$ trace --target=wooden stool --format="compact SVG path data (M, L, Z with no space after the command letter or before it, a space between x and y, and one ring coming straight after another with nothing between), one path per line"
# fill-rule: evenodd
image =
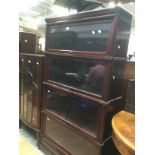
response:
M112 119L112 127L113 129L112 138L116 147L118 150L122 155L134 155L135 153L135 116L132 114L128 112L124 111L119 111Z

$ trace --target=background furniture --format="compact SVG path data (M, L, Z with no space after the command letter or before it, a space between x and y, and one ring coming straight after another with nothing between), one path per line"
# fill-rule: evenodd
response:
M19 74L20 78L19 105L19 111L20 121L33 129L38 133L40 130L40 116L41 96L42 91L41 93L42 88L41 84L42 80L43 64L43 61L44 55L31 54L25 53L20 53L20 59L19 57L20 62L19 63L20 67L19 68L20 72Z
M19 32L19 52L22 53L36 53L37 51L37 40L38 42L36 34L25 32Z
M112 137L115 145L119 151L122 155L134 155L135 153L135 117L134 115L130 113L125 111L122 111L118 113L112 118L112 124L113 132Z

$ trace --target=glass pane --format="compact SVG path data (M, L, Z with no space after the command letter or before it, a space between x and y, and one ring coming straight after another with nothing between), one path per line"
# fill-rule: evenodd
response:
M51 110L62 116L66 119L76 124L82 128L90 131L94 134L96 134L98 118L98 115L99 107L96 105L91 101L78 97L68 94L59 90L53 90L49 88L47 89L46 90L46 100L44 104L46 109Z
M77 155L95 155L96 153L96 149L95 145L86 139L74 132L70 129L69 129L63 125L49 117L46 117L46 119L45 134L55 141L57 143L63 147L72 154Z
M49 27L48 38L48 48L55 49L73 50L80 51L106 51L107 49L108 40L110 27L111 27L111 22L107 21L108 22L100 23L94 23L82 25L73 25L55 26L51 26Z
M70 86L93 93L97 94L102 95L103 91L103 82L104 78L105 66L103 63L104 62L96 61L88 61L80 59L68 59L66 58L62 59L54 58L50 58L49 61L49 79L53 81L54 81Z

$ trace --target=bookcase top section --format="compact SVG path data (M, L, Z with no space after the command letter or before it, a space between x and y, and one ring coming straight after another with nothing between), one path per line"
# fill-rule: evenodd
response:
M80 12L79 13L67 16L58 17L54 17L45 19L45 22L46 20L47 24L51 24L57 22L65 21L66 22L72 22L73 18L75 20L79 20L83 18L91 18L99 16L107 17L110 16L122 16L128 19L128 18L130 19L132 18L132 14L129 13L129 12L122 8L118 6L117 6L113 8L108 8L97 10L86 11Z

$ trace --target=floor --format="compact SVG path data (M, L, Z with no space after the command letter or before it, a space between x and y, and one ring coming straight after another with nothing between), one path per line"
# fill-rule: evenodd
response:
M19 130L19 155L45 155L42 151L38 149L37 144L37 138L33 130L24 125L23 124Z
M42 151L38 149L37 144L37 138L34 131L28 127L24 125L23 124L19 130L19 155L46 155L46 154L42 152ZM104 148L104 152L108 152L108 155L120 155L120 154L116 149L112 141L113 140L109 140L109 142L107 142ZM54 155L56 154L52 154L50 155Z

